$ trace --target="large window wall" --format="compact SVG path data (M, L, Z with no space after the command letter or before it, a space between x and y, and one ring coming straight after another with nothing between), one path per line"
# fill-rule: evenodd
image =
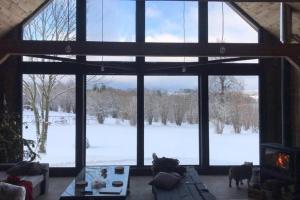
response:
M46 152L38 152L40 162L49 162L51 167L74 167L79 168L86 165L129 165L141 167L151 165L153 152L161 156L177 158L182 165L198 165L204 168L243 164L245 160L259 165L259 140L260 134L259 123L259 82L261 71L259 63L205 63L209 58L181 56L172 57L165 55L157 56L149 55L145 56L117 55L104 56L100 55L88 55L79 57L71 56L75 61L69 62L63 61L47 63L45 59L29 59L22 63L23 84L31 80L33 76L49 78L50 75L58 74L59 79L55 86L54 99L49 109L48 120L35 119L35 112L29 100L31 96L23 85L23 137L39 142L37 127L44 123L48 126L47 141L45 145ZM218 42L222 37L224 42L257 42L258 33L228 7L224 4L225 17L232 16L243 26L239 30L231 27L226 17L222 36L222 22L210 18L221 10L221 4L196 1L162 1L90 0L82 1L68 0L70 6L74 6L75 26L64 24L73 30L65 36L65 40L75 40L106 43L113 42L128 42L143 45L153 43L199 43ZM24 26L24 40L41 40L36 37L29 37L34 24L38 24L38 19ZM218 90L222 76L233 81L233 86L222 92ZM36 103L38 113L44 107ZM238 150L245 145L250 151ZM223 127L221 135L217 130L219 126ZM234 109L243 110L247 115L238 112ZM240 33L246 30L248 37ZM33 82L26 86L34 87ZM37 103L43 95L36 98ZM218 121L220 115L225 117ZM56 0L52 2L59 2L64 0ZM221 57L212 59L225 59Z

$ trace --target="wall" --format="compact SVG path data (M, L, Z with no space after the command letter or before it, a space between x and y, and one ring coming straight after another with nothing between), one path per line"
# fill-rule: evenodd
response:
M2 64L0 64L0 114L2 110L4 96L5 96L9 109L10 112L17 112L21 110L21 102L22 88L20 83L21 79L19 63L21 59L15 56L11 56ZM17 27L14 29L2 38L4 40L8 39L12 39L15 40L20 39L22 30L21 27Z
M5 63L0 66L0 106L1 104L0 111L2 110L2 109L4 97L5 97L8 107L9 111L12 112L16 112L20 109L21 103L20 95L22 91L22 87L19 84L20 79L18 78L20 77L18 61L15 57L10 57Z
M261 142L268 143L282 143L282 133L281 110L281 59L267 58L261 60L263 71L263 78L261 91L262 105L261 112L262 134ZM260 35L260 42L266 44L270 44L279 43L278 39L266 31L262 31Z
M262 59L263 69L263 79L261 91L261 96L262 100L261 111L262 135L261 142L274 143L281 143L281 124L282 126L281 119L281 101L280 94L281 96L280 76L281 72L280 65L280 59Z
M300 65L299 68L298 68L291 66L290 69L290 91L289 89L290 97L290 103L291 123L291 132L293 133L292 138L292 142L294 146L300 147Z

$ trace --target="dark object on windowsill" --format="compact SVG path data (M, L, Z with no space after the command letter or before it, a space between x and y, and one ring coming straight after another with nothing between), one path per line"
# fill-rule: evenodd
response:
M113 181L112 184L114 187L119 187L123 186L123 182L121 181Z
M159 158L154 152L153 154L153 159L152 164L153 164L152 168L153 176L160 172L176 172L180 174L182 176L185 174L186 170L186 168L182 166L179 166L179 162L180 163L178 159L169 158L165 157Z
M86 187L88 184L88 182L83 180L81 181L76 182L76 186L81 187Z
M91 191L82 191L81 193L84 195L92 195L94 193Z
M122 166L116 166L115 169L115 174L124 174L124 167Z

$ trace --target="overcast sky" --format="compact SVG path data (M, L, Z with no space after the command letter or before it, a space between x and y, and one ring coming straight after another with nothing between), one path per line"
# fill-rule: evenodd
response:
M198 76L145 76L144 81L145 89L176 91L182 89L197 89L198 85ZM92 88L96 84L100 84L104 83L107 87L111 87L121 89L136 89L137 85L137 80L136 76L118 75L107 75L105 76L101 76L95 77L94 76L92 80L87 83L88 87ZM258 76L235 76L238 81L242 82L244 86L244 92L258 92ZM89 76L87 79L90 80Z

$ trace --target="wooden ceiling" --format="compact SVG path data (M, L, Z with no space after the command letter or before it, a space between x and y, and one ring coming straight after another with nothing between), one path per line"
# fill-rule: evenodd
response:
M0 0L0 37L4 36L6 34L15 27L28 17L38 8L46 1L44 0Z
M237 5L241 8L259 24L271 33L279 38L280 34L280 3L270 2L269 3L263 2L265 3L257 2L253 3L247 2L238 2ZM292 33L300 36L300 3L287 3L292 7L293 14Z

